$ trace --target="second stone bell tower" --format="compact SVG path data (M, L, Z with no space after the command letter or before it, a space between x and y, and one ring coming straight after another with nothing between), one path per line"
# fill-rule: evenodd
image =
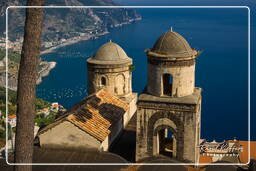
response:
M144 158L151 157L159 154L178 159L180 161L198 162L199 156L200 123L201 113L201 89L195 87L195 65L198 52L190 47L187 41L179 34L172 31L168 31L159 37L152 48L145 51L148 57L148 82L144 92L140 95L138 100L137 121L136 152L136 160L138 161Z
M148 57L148 82L147 89L150 94L161 97L165 96L174 97L181 97L193 94L194 90L195 80L195 59L197 54L196 50L191 49L189 45L185 39L177 33L170 31L161 36L156 42L154 46L151 50L146 50Z
M124 129L129 121L137 110L136 101L137 103L137 94L132 92L132 72L131 68L132 64L132 59L128 57L124 50L116 43L110 41L101 46L95 53L94 55L87 59L88 77L88 95L98 92L99 90L103 89L116 96L124 101L129 104L129 109L127 113L123 117L123 123Z

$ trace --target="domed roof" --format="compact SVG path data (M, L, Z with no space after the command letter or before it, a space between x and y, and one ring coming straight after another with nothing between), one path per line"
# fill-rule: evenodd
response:
M87 60L87 61L91 63L106 64L117 64L124 63L132 61L131 60L127 55L123 49L117 44L110 41L111 42L106 43L100 47L92 57Z
M159 38L154 45L150 52L153 52L153 56L157 56L156 54L163 55L170 57L190 57L195 55L196 53L196 51L192 49L188 43L181 35L177 33L172 31L168 31L159 37ZM155 52L155 55L154 54Z

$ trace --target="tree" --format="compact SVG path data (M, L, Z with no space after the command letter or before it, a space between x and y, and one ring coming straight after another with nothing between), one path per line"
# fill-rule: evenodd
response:
M40 53L41 37L43 17L43 8L26 8L26 16L24 32L24 39L22 48L18 78L17 103L17 122L15 142L15 154L14 163L32 163L33 150L34 128L35 101L35 94L37 75L37 69L38 61ZM44 4L44 0L27 0L27 6L41 6ZM15 171L32 171L32 165L19 165L15 167Z

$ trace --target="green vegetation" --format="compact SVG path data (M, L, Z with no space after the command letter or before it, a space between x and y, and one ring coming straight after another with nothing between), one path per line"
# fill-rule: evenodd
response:
M50 111L48 115L47 115L42 112L41 111L40 113L41 109L48 108L50 107L51 103L39 98L37 98L35 104L37 112L38 111L35 115L35 122L37 126L42 127L43 127L50 124L51 123L53 123L56 118L57 114L58 116L58 111ZM5 140L6 134L5 127L6 127L4 119L6 114L6 88L2 87L0 87L0 110L2 114L2 115L0 118L0 148L5 146ZM16 91L15 91L8 89L8 111L9 115L16 114L16 98L17 94ZM15 128L16 127L12 128L12 132L15 132ZM11 134L12 133L7 134L10 136Z
M1 148L5 146L6 138L6 130L5 129L6 125L4 121L5 120L0 120L0 148ZM10 135L12 134L8 134L8 138L10 138Z
M35 119L35 124L36 122L37 126L42 127L46 126L54 122L54 121L56 117L56 113L54 112L50 112L50 114L45 117L43 116L45 115L37 115Z
M5 141L6 133L4 129L0 129L0 148L4 147L5 145Z
M42 99L38 98L37 98L35 103L37 111L38 109L42 109L48 107L50 104L50 102L48 102Z
M130 65L129 67L130 71L131 71L135 70L136 67L134 65Z
M14 63L19 63L20 61L20 54L17 53L13 51L9 50L8 51L8 60L11 61L16 62ZM4 60L3 59L6 55L6 50L4 49L0 49L0 60Z
M6 55L6 53L4 49L0 49L0 60L4 60L3 59Z
M15 91L8 89L8 111L9 115L17 113L16 112L16 91ZM0 87L0 111L2 112L2 116L4 116L5 118L6 108L6 88L2 87ZM35 103L36 109L37 110L41 110L41 109L49 107L51 103L39 98L37 98ZM39 125L49 124L50 122L54 121L53 117L52 117L53 115L56 116L56 112L53 112L48 115L49 117L44 118L41 120L37 120L41 123Z
M13 104L16 104L16 92L12 90L9 89L8 92L8 101L9 101L8 105L9 113L11 114L15 114L16 112L16 105ZM6 88L2 87L0 87L0 111L1 111L3 116L5 116L6 110Z
M5 128L5 123L2 119L2 121L0 121L1 128L0 129L0 139L5 139L6 135L6 132L4 128Z
M44 33L42 36L42 41L56 42L64 38L66 39L78 36L82 33L90 33L86 30L93 27L93 31L100 33L101 32L107 31L114 26L119 24L124 23L130 22L130 20L139 17L139 16L134 9L117 8L115 9L104 9L97 8L93 9L53 9L46 9L45 12L45 28ZM25 13L24 9L11 9L10 13L13 15L9 15L9 25L12 25L16 27L10 27L8 31L12 33L8 36L11 41L15 41L23 36L24 30L25 17ZM89 6L116 5L116 3L111 0L75 0L77 1L72 1L72 5L77 6ZM69 1L59 0L46 1L46 5L63 6L70 5ZM5 10L6 6L12 5L14 0L5 0L0 7L0 12ZM4 29L1 28L5 28L4 22L1 22L1 18L4 21L5 15L0 16L0 33L0 37L4 37L3 36ZM15 0L15 5L22 5L26 4L24 0Z
M14 104L15 102L16 104L16 91L15 91L8 89L8 100L9 102ZM5 104L6 100L6 88L2 87L0 87L0 104L4 104L3 103Z
M203 52L203 50L198 50L197 52L197 56L201 55Z

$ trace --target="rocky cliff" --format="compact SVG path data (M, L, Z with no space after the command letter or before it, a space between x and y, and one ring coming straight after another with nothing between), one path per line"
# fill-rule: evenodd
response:
M132 9L116 8L53 8L49 9L45 9L44 12L43 39L46 42L59 41L62 39L67 39L73 37L80 36L81 34L106 32L109 28L114 27L120 26L124 23L128 23L138 19L140 19L140 15L136 13L136 11ZM12 9L11 7L8 11L9 20L8 18L9 39L12 41L15 41L23 36L23 32L25 19L25 9ZM117 5L111 0L52 0L48 1L47 0L45 5L50 6L113 6ZM0 37L4 37L5 27L5 9L9 6L25 5L27 0L6 0L0 3Z

